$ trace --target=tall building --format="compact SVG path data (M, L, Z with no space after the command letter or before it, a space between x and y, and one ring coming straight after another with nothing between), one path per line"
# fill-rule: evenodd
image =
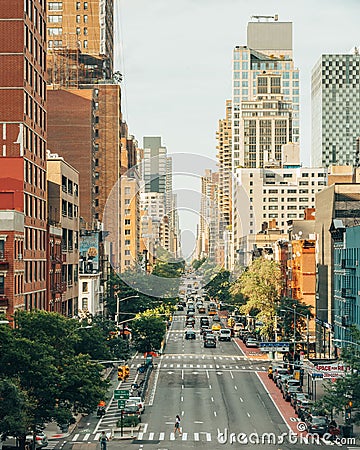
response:
M46 56L46 37L45 0L27 0L23 2L0 2L0 68L0 123L2 139L0 158L0 226L2 260L0 264L0 307L8 316L18 309L45 309L47 304L46 283L47 230L46 223L46 88L45 80Z
M56 253L50 262L51 264L49 269L50 281L49 309L69 317L76 315L78 311L79 237L79 174L71 165L58 155L49 153L47 160L48 202L48 216L49 224L61 228L62 235L61 246L62 251L61 280L59 280L59 274L56 272Z
M57 1L47 0L47 53L48 83L53 86L72 87L79 87L79 85L93 83L100 79L111 79L113 74L113 0L95 0L79 1L67 0Z
M357 50L352 54L327 54L322 56L313 68L311 84L312 88L312 140L311 157L312 165L328 167L333 164L342 165L359 165L360 111L360 56Z
M281 156L281 144L289 142L299 142L299 70L294 67L292 43L292 22L279 22L277 16L254 16L255 21L248 23L246 46L236 46L233 53L232 104L233 111L232 132L233 159L232 164L233 171L239 167L262 167L263 162L272 159L278 161ZM277 137L278 129L281 129L281 137Z
M155 192L165 194L166 190L166 173L169 162L167 160L167 149L161 143L161 137L157 136L144 136L143 141L144 156L143 163L143 178L145 185L145 192Z

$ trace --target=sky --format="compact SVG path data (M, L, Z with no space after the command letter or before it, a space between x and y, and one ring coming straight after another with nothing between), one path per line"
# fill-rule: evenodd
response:
M151 0L115 0L115 68L123 74L122 108L131 133L137 138L141 147L143 136L150 135L162 136L163 143L170 153L189 153L216 159L216 133L218 120L225 117L225 100L231 97L231 82L232 50L237 45L246 45L247 24L253 15L279 15L279 21L293 21L293 52L295 64L300 70L301 108L300 112L301 140L300 146L301 160L306 167L310 165L311 119L311 70L322 53L347 53L355 46L360 45L360 0L300 0L296 2L285 0Z

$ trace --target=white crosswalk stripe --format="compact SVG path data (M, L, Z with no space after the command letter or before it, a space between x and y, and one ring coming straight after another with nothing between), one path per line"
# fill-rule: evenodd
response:
M51 450L55 448L60 441L58 440L49 440L47 445L46 448Z

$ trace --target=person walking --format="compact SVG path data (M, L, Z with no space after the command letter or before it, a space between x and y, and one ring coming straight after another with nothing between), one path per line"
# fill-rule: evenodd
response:
M174 434L176 437L176 433L178 430L179 435L182 436L182 433L180 425L181 420L179 415L176 415L175 422L174 430Z
M101 450L106 450L107 446L108 438L105 432L106 431L102 431L102 432L99 439L101 448Z

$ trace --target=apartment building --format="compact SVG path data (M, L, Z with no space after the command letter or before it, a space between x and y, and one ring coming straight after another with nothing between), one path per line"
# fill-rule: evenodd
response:
M52 153L48 152L47 165L48 195L48 211L49 223L60 228L62 233L61 246L62 251L61 280L60 288L57 287L59 276L53 271L59 268L51 266L49 273L51 279L55 278L54 282L51 286L51 295L49 301L50 309L60 313L69 317L76 315L78 310L79 238L79 174L64 158ZM55 258L58 253L54 253Z
M329 167L331 165L346 165L357 166L360 160L359 156L360 98L360 55L356 48L353 53L343 54L326 54L322 55L312 70L311 85L312 109L312 136L311 159L312 165Z
M327 177L327 168L308 168L297 166L298 156L298 148L294 150L293 145L285 146L283 159L287 161L286 165L279 168L273 168L237 169L235 175L236 185L234 189L234 211L233 235L235 251L251 252L251 248L244 244L243 237L262 231L263 224L275 220L276 226L280 229L282 234L287 235L289 228L289 221L302 218L305 209L315 207L315 195L326 187Z
M48 84L54 86L71 87L76 88L83 84L93 83L100 79L111 79L113 74L113 0L92 0L82 1L64 0L60 1L46 0L47 6L47 52Z
M0 157L0 231L3 250L0 268L0 306L10 319L10 314L19 309L45 309L47 301L46 281L46 126L45 43L46 39L45 0L26 0L22 2L1 2L0 7L1 26L0 31L0 65L2 69L0 75L0 124L2 135L2 149Z
M232 89L232 106L233 110L232 131L232 167L234 171L239 167L262 167L263 162L272 159L279 160L281 155L280 148L275 149L275 141L270 137L278 120L278 127L283 129L281 141L287 140L296 143L300 140L299 107L300 100L299 93L299 70L295 67L293 57L292 22L280 22L277 15L272 17L266 16L253 16L252 21L248 23L247 32L247 45L235 47L233 52ZM261 144L257 143L256 151L251 146L255 145L253 134L253 127L257 128L257 135L262 137ZM278 97L267 101L261 99L263 91L269 97L269 93ZM275 113L278 118L270 118ZM255 118L256 126L251 122ZM261 81L257 80L260 75Z

